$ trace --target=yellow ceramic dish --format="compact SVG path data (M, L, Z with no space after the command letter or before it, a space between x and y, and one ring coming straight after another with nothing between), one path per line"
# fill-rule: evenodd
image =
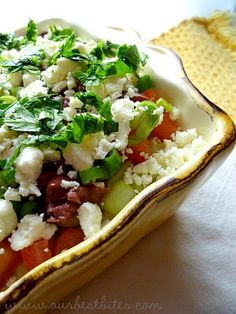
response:
M234 146L235 134L234 124L228 115L207 99L194 87L185 74L181 60L172 52L166 48L147 45L141 42L135 34L129 31L113 28L102 28L91 31L78 25L57 19L39 22L39 31L45 31L51 23L64 26L69 25L77 29L81 37L109 39L114 42L135 42L141 50L149 55L148 67L152 76L158 80L158 86L164 97L181 110L182 124L183 128L197 128L198 132L204 137L208 144L196 157L171 175L165 177L147 187L125 206L121 212L114 218L95 236L60 254L45 262L29 272L14 283L6 290L0 293L0 313L29 313L29 307L36 313L43 313L38 305L42 304L45 306L62 298L81 286L114 262L131 248L139 240L173 214L181 202L187 195L196 191L199 187L219 166L227 157ZM24 31L22 29L15 32L19 35Z

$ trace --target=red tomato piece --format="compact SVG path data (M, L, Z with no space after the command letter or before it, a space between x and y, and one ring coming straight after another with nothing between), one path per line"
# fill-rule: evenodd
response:
M7 239L6 239L1 242L0 243L0 248L4 248L4 253L0 255L0 290L4 286L9 278L14 275L15 272L17 268L22 262L21 256L20 252L17 252L11 249L10 245Z
M144 140L139 143L139 144L131 146L132 149L137 152L143 152L148 154L152 153L151 152L150 146L151 144L149 139L144 139Z
M45 261L51 258L52 257L51 248L50 250L49 240L43 239L42 239L35 242L31 245L21 250L21 254L23 259L23 261L28 271L34 268Z
M140 156L140 153L142 153L150 155L151 153L151 147L150 140L148 139L143 140L143 141L136 145L130 146L133 152L131 154L127 154L128 159L132 161L132 163L137 164L142 162L145 161L145 157L141 154Z
M53 241L53 248L54 255L56 255L60 253L64 250L69 249L81 242L83 241L85 236L84 236L83 232L80 228L76 227L66 227L62 229L61 230L61 231L55 239L55 241Z
M128 159L131 161L132 161L132 163L136 165L137 164L142 163L144 160L145 162L145 160L144 156L142 156L139 154L141 153L133 150L134 151L130 154L127 154Z
M159 125L152 131L151 136L152 137L157 137L161 140L168 139L170 139L171 135L177 130L177 125L174 121L170 119L169 114L168 112L164 112L163 119L162 123Z
M152 88L145 90L143 93L143 95L149 99L150 100L154 102L156 102L161 96L160 91L154 88Z

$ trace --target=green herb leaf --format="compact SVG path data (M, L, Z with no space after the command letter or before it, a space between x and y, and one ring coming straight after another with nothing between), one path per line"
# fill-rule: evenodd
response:
M100 41L97 43L97 47L92 50L90 54L95 56L98 60L102 60L106 57L114 57L116 56L119 45L113 43L109 41L108 41L105 43L102 42L104 41Z
M45 133L49 133L56 130L57 127L61 128L65 125L62 122L63 118L63 114L56 109L52 108L47 108L39 112L38 120L40 121L40 127L42 131L43 129Z
M45 57L44 51L40 50L36 53L26 56L24 56L18 59L5 59L1 58L0 61L0 67L6 68L7 69L9 73L14 73L22 70L27 71L33 73L39 73L39 69L43 60Z
M117 54L118 58L131 68L132 70L136 71L140 65L145 65L147 58L147 56L145 55L140 55L136 45L125 45L127 44L119 46Z
M86 72L79 71L75 73L75 75L81 82L83 84L86 86L92 86L99 85L101 81L102 81L109 77L114 75L121 76L133 72L131 68L122 61L121 60L117 60L117 61L105 63L97 63L91 64Z
M60 41L70 36L74 33L74 30L71 28L64 28L62 29L54 25L51 25L49 29L49 39L56 41Z
M40 126L37 115L35 111L36 110L31 111L26 108L22 106L16 105L13 112L12 113L9 117L7 116L4 120L4 124L5 124L11 129L15 131L24 132L39 132L40 130Z
M25 215L37 213L39 208L37 202L31 200L25 199L21 200L23 201L12 201L13 207L17 215L18 221L20 221Z
M113 120L112 117L111 110L111 106L109 102L108 101L104 103L101 98L92 92L80 92L75 95L85 104L87 104L93 106L104 119L104 125L103 130L105 134L109 134L112 132L116 132L118 129L118 123Z
M58 58L62 57L63 55L71 51L75 38L76 37L74 32L72 32L70 36L66 38L64 42L56 53L52 58L50 62L50 64L55 64Z
M19 48L20 44L19 40L12 34L2 33L0 33L0 52L2 52L4 50L10 50L14 48L17 49Z
M55 64L58 58L63 57L69 59L73 61L79 62L92 63L96 61L96 59L93 55L89 54L84 54L80 53L79 49L72 49L76 36L74 32L72 32L65 40L61 47L60 47L58 51L52 58L50 62L51 64Z
M104 50L104 46L102 41L100 41L97 43L97 47L95 48L91 51L91 55L95 56L98 60L103 60L105 56Z
M11 157L6 160L3 169L0 173L0 185L8 187L9 186L14 187L17 185L15 179L15 169L14 164L16 159L19 155L22 148L22 144L20 144L14 151Z
M78 92L77 94L76 92L76 96L85 106L86 104L89 105L94 106L97 110L98 112L103 105L103 102L101 98L92 92Z
M38 32L37 27L34 21L30 19L30 21L28 23L26 30L26 34L25 36L27 40L27 42L30 42L35 43L38 35Z
M29 138L24 141L24 145L28 146L29 145L36 145L44 143L46 143L50 146L54 148L60 147L62 149L66 147L68 141L66 137L65 132L61 131L60 131L55 134L51 135L39 134L41 135L35 135Z
M13 187L16 186L15 175L15 168L12 166L10 166L0 172L0 182L1 186L9 186Z
M25 98L21 99L20 101L15 103L4 111L5 119L4 117L3 122L11 129L20 132L43 133L53 133L57 129L61 129L65 126L62 122L63 116L61 109L62 104L62 100L58 98L53 98L50 96L45 96L41 97L35 97L31 99Z
M76 115L71 123L67 125L66 131L66 136L68 140L69 141L73 143L81 143L83 139L83 137L87 134L96 133L102 131L103 131L104 121L102 117L89 113L82 113L77 115Z
M104 44L103 49L103 50L106 56L109 57L114 57L116 56L119 45L117 44L115 44L109 41L108 41Z

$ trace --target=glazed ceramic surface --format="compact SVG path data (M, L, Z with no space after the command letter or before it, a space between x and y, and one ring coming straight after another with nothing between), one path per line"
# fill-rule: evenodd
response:
M87 282L119 258L144 236L172 215L184 198L197 191L200 185L204 183L227 157L234 147L235 129L233 123L228 115L204 97L190 82L185 74L181 60L172 52L166 48L147 45L141 42L136 33L131 30L123 30L119 28L99 28L93 29L58 19L44 21L39 23L39 31L45 31L52 24L74 27L83 38L87 39L91 38L98 39L108 39L114 42L120 43L124 42L137 44L139 49L148 54L149 58L148 65L148 70L155 79L163 97L181 110L181 124L184 129L197 128L198 132L204 137L208 144L197 156L171 175L165 177L150 185L140 193L114 218L95 236L45 262L26 274L4 291L0 293L0 313L8 312L13 313L29 313L30 308L36 313L43 313L44 309L36 306L43 303L45 307L52 302L56 302ZM21 29L16 32L19 36L25 29Z

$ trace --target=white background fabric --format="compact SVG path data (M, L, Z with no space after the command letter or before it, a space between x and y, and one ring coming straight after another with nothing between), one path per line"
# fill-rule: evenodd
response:
M206 184L199 189L198 193L192 195L183 203L174 216L141 241L127 254L88 284L63 301L66 309L60 311L60 304L48 313L77 313L79 306L81 313L137 313L185 314L212 313L217 314L236 313L236 149L234 152ZM146 39L156 36L178 23L183 19L196 15L206 16L215 9L220 8L233 10L235 1L227 0L190 1L184 0L178 1L157 1L147 0L143 2L127 0L113 1L104 0L96 1L25 1L10 1L1 3L0 31L13 30L18 27L26 24L30 17L37 21L50 17L58 17L107 25L130 26L136 28L142 35Z

